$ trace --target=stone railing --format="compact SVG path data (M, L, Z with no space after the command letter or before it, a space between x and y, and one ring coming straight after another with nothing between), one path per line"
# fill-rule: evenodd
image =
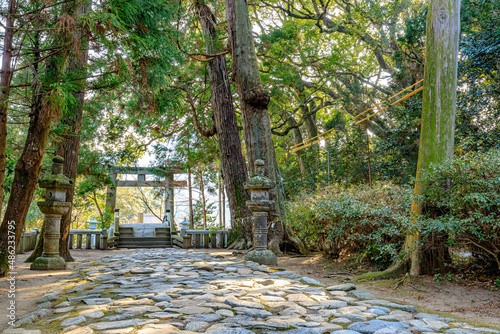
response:
M16 251L19 254L21 254L35 249L36 244L39 234L40 236L40 231L36 228L32 230L27 232L23 231L18 244Z
M227 248L230 237L231 230L194 230L184 229L180 228L180 237L183 243L183 248Z
M71 229L69 237L69 249L82 249L84 245L86 249L100 249L105 250L112 246L108 242L108 233L107 229L97 230L91 230L89 229L85 230L81 230ZM76 243L75 240L75 235L76 237Z

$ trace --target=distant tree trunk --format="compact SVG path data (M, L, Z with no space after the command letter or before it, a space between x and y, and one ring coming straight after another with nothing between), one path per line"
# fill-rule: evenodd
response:
M295 127L291 130L292 132L294 145L300 144L304 141L299 127ZM299 166L302 176L304 177L306 173L303 158L303 153L304 155L303 149L299 151L295 152ZM297 123L294 118L290 115L287 121L288 125L291 126L295 126L298 124Z
M420 175L432 164L438 164L452 157L454 144L457 74L458 47L460 28L460 0L430 0L427 19L426 57L424 83L422 120L416 181L414 193L419 196L424 194L426 186L420 179ZM443 239L438 236L432 236L430 248L423 248L418 229L410 227L401 254L402 260L396 262L384 272L372 274L367 277L391 277L409 269L409 275L416 275L433 273L435 269L441 269L442 262L447 256L447 249ZM413 200L411 211L414 224L422 213L423 205L421 200Z
M269 114L267 108L270 101L269 91L263 89L257 60L246 0L225 0L229 39L232 58L233 77L240 99L240 107L242 111L243 132L245 141L247 157L250 173L255 173L254 162L258 159L263 159L265 163L265 175L277 184L271 195L276 202L275 209L272 213L271 219L277 218L284 214L283 203L285 198L282 181L278 166L272 137Z
M14 32L13 26L14 22L13 16L16 11L16 0L10 0L8 10L5 16L4 38L2 63L0 81L0 216L1 216L3 200L6 162L6 151L7 129L8 99L9 101L11 81L13 73L11 67Z
M194 223L193 204L192 187L191 172L191 168L189 165L187 171L188 179L188 183L189 203L189 214L190 228L193 229L194 229Z
M73 94L77 103L70 107L71 113L64 116L61 122L69 128L69 133L64 134L64 142L60 143L55 153L64 157L64 168L63 173L71 179L75 181L77 174L77 169L80 150L80 136L82 123L85 95L85 79L81 79L76 82L78 90ZM67 213L63 215L60 227L60 256L70 263L74 261L70 254L69 247L69 235L72 219L72 205ZM85 78L86 74L86 68L88 61L88 48L82 44L82 48L70 56L68 70L69 73L78 78ZM72 187L66 191L66 202L73 203L75 189ZM76 14L77 17L87 13L89 7L85 4L79 7ZM75 36L75 40L82 40L82 32L78 30L74 32Z
M224 177L224 184L228 195L232 226L237 227L242 218L251 216L251 213L246 206L246 201L249 200L249 192L245 190L244 185L247 179L247 173L245 159L243 155L236 116L232 97L231 88L227 71L226 61L223 55L220 55L208 62L208 66L212 99L211 102L214 113L218 139L222 174ZM222 52L222 47L217 45L216 18L209 7L200 0L195 0L196 11L204 33L206 42L206 51L210 54L216 54ZM245 226L241 226L249 233L251 232L251 227Z
M200 188L202 205L203 225L203 226L205 230L208 226L207 225L207 221L206 202L204 188L205 188L204 185L203 175L201 167L198 167L198 177Z

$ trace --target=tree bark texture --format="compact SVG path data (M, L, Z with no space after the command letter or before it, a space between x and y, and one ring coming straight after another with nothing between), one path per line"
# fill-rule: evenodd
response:
M64 141L60 143L55 153L64 157L64 166L63 173L71 179L75 181L77 174L77 169L80 150L80 136L82 125L83 112L85 97L85 80L82 79L77 82L78 91L74 92L76 104L70 108L72 113L64 116L61 122L69 128L69 133L64 134ZM69 247L69 235L72 219L72 205L67 213L62 216L60 228L60 256L70 263L74 261L70 254ZM85 68L88 62L88 48L85 46L77 52L71 55L69 61L69 65L67 71L80 78L85 78L86 71ZM73 203L75 189L72 187L66 191L66 202ZM79 7L75 16L85 15L89 9L86 4ZM82 40L82 32L77 30L74 37L75 40Z
M270 101L269 91L263 89L257 60L246 0L225 0L226 14L228 25L229 42L232 56L233 79L236 85L240 100L240 106L242 113L243 130L247 156L250 173L255 173L254 163L256 159L263 159L265 163L265 175L276 183L276 187L271 193L271 198L276 201L275 209L271 214L271 220L281 216L283 212L284 191L275 153L271 130L269 113L267 108Z
M208 68L211 92L211 100L217 132L219 147L221 166L224 181L224 185L228 194L231 219L233 226L237 225L239 220L252 215L246 206L246 201L249 200L249 193L244 187L247 177L247 172L245 160L242 150L237 121L225 59L223 55L220 55L208 62ZM221 51L217 46L216 18L209 7L200 0L195 0L196 11L204 33L206 42L206 51L210 54L215 54Z
M8 235L8 226L11 221L15 221L15 243L18 244L37 183L40 170L45 151L52 122L58 116L51 95L56 93L52 89L52 85L60 79L60 74L65 62L66 57L61 53L53 56L48 59L44 77L46 78L44 82L40 82L37 74L33 85L34 95L29 117L30 121L23 151L15 167L15 171L9 199L0 230L0 276L4 276L8 270L5 259L7 249ZM40 55L35 53L35 58ZM35 71L39 70L35 65ZM36 43L37 38L35 38L35 47Z
M6 252L8 223L13 220L16 224L15 233L15 241L17 245L21 234L37 183L41 165L44 155L53 116L53 112L49 107L47 100L48 96L44 96L39 102L34 105L30 117L30 122L24 148L20 158L16 164L14 178L11 188L11 192L5 214L0 229L0 252ZM0 276L6 275L7 268L3 266L3 260L0 270Z
M5 25L3 51L2 63L0 81L0 213L1 215L3 200L6 163L6 151L7 129L8 99L9 101L11 81L13 73L11 67L14 32L13 26L14 22L13 16L16 11L16 0L10 0L8 10L5 19Z
M422 121L415 188L414 195L424 195L426 185L419 180L422 172L429 168L430 164L438 164L453 156L455 122L458 48L460 29L460 0L431 0L429 6L427 21L426 58L424 79ZM431 236L430 240L431 244L424 248L421 244L421 238L418 230L415 226L409 229L403 248L403 253L409 261L409 275L418 275L432 273L437 269L443 268L442 262L449 256L443 239L438 236ZM417 199L412 202L411 213L414 223L422 213L423 205L422 201ZM398 266L392 266L392 270Z

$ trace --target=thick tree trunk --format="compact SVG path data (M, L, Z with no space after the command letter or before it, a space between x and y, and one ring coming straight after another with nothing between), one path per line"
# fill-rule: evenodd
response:
M30 263L34 261L34 260L42 255L43 251L43 247L44 239L43 237L45 229L45 220L44 220L40 231L40 235L36 243L35 248L31 254L25 261Z
M422 121L415 188L415 195L424 195L426 185L419 181L421 172L426 170L432 164L438 164L453 156L455 125L457 74L458 47L460 31L460 0L434 0L430 2L427 19L426 60L424 78ZM411 255L410 275L416 275L428 273L431 268L424 263L429 262L422 250L418 231L409 231L405 245L405 251ZM422 214L422 201L413 200L411 212L415 219ZM443 242L436 247L445 247Z
M231 49L232 58L233 76L239 96L242 113L243 130L250 173L256 173L255 166L256 159L263 159L265 163L265 175L270 179L275 182L276 186L270 193L270 199L275 201L275 205L270 214L270 222L284 216L284 202L285 198L282 181L277 162L271 130L269 113L267 108L270 101L270 95L268 91L263 89L257 60L246 0L225 0L226 12L228 27L229 42ZM281 246L286 240L294 243L297 249L306 249L298 238L287 238L287 233L281 233L278 242ZM285 226L284 231L292 232Z
M3 200L6 162L6 151L7 129L8 99L9 101L11 81L13 73L11 67L14 30L13 28L14 22L13 16L16 10L16 0L10 0L8 10L5 18L4 39L2 63L0 82L0 216L1 216Z
M226 61L223 55L220 55L211 60L208 64L211 92L212 97L211 102L215 118L219 147L221 166L225 188L228 194L231 219L232 224L236 227L241 219L252 215L246 206L246 201L249 200L249 193L244 187L247 177L246 163L243 155L236 116L227 69ZM198 17L203 29L204 34L206 38L206 49L207 53L212 54L220 53L223 47L217 46L216 19L209 7L200 0L196 0L195 5Z
M426 59L423 95L423 108L416 181L414 193L419 196L424 194L426 186L420 179L420 175L432 164L438 164L453 156L456 102L457 70L458 46L460 27L460 0L431 0L429 7L427 19ZM384 272L368 275L367 278L390 277L409 269L409 275L417 275L431 273L435 270L443 268L442 263L449 255L443 238L439 236L430 236L431 247L423 247L418 229L414 226L409 228L401 254L401 259ZM412 202L411 214L414 219L414 224L422 213L423 205L422 201L417 199Z
M284 192L281 177L277 163L272 137L269 114L267 108L270 101L269 91L263 89L257 60L246 0L225 0L229 39L232 57L233 78L240 98L240 106L242 113L243 130L250 174L255 173L254 162L258 159L263 159L265 163L265 175L277 184L270 197L275 200L276 204L270 218L272 220L283 215Z
M2 253L6 251L8 228L8 223L14 221L16 226L15 231L15 241L17 245L21 234L37 183L41 165L44 156L53 113L45 96L40 102L35 104L32 108L29 127L23 152L15 167L15 173L7 208L0 229L0 250ZM8 270L4 265L4 261L0 261L3 265L0 269L0 276L4 276Z
M80 150L80 136L82 125L83 111L85 96L84 79L77 81L77 86L79 90L74 93L76 104L70 107L71 114L67 115L62 119L62 123L69 128L69 132L64 135L64 141L57 147L56 154L64 157L64 168L63 173L71 179L75 181L77 174L77 169ZM60 228L60 256L70 263L74 261L70 254L69 247L69 235L72 219L72 205L67 213L62 216ZM68 72L74 76L80 78L85 78L86 74L85 68L88 62L88 49L85 47L70 57L69 62ZM73 203L75 189L72 187L66 191L66 202ZM88 7L84 5L77 10L77 17L88 12ZM74 39L82 40L82 33L77 31Z
M52 121L58 116L54 106L52 85L60 79L60 74L66 59L63 54L56 54L48 59L43 82L38 81L38 74L34 80L34 95L30 115L30 121L23 151L16 165L10 196L0 230L0 276L4 276L8 270L5 259L7 249L8 229L9 222L15 221L15 243L18 244L36 186L46 147ZM39 34L35 37L34 50L38 49ZM34 51L36 61L40 55L38 51ZM34 67L36 73L38 69L37 63Z

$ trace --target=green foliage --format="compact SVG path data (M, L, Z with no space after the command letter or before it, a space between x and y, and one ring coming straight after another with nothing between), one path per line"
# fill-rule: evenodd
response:
M319 249L329 256L336 258L352 258L359 262L369 262L382 269L388 266L396 257L404 239L409 220L409 212L411 204L412 193L411 189L390 184L378 184L372 189L368 189L364 186L342 187L333 187L324 189L312 195L301 194L287 205L288 210L286 220L298 236L302 240L310 247Z
M411 187L402 187L391 184L377 184L372 190L366 186L332 187L317 191L313 194L302 193L288 203L287 221L297 234L309 247L321 250L331 257L350 257L362 262L370 263L383 270L397 257L411 221L410 212L413 195ZM427 184L426 193L420 200L424 201L425 215L412 225L420 231L424 245L429 238L442 237L447 241L447 246L463 252L472 254L474 259L488 270L500 272L500 151L493 150L487 153L470 153L462 155L438 165L433 165L421 175L422 181Z
M422 180L428 184L425 197L425 210L429 219L423 227L424 233L435 232L446 233L450 244L469 252L491 269L500 270L500 151L494 150L484 154L478 154L469 153L439 165L430 167L428 171L422 174Z
M193 205L193 215L194 225L195 229L204 229L203 221L204 223L203 214L203 205L202 200L196 200ZM205 204L206 208L206 216L207 226L210 228L214 224L217 219L216 214L215 216L216 210L215 203L211 202L208 202Z

